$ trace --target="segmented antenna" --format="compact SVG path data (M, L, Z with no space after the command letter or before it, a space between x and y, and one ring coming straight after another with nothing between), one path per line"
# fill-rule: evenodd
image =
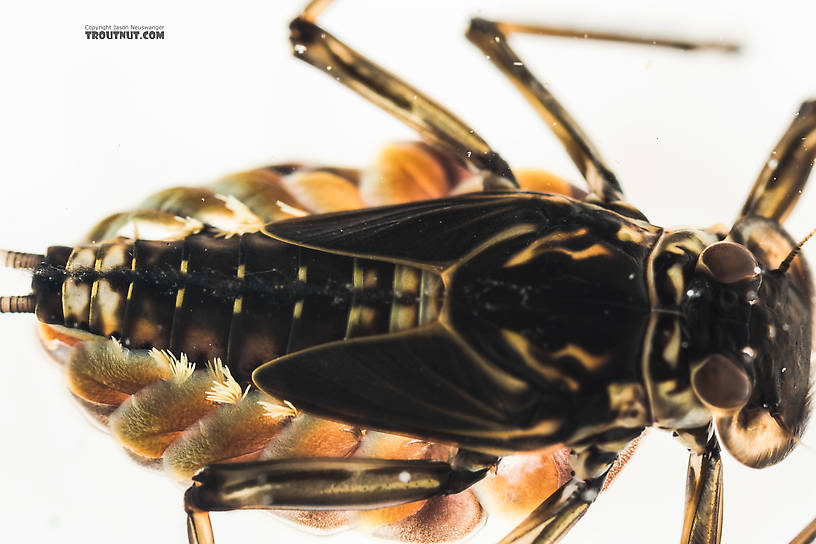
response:
M41 263L45 261L45 255L24 253L20 252L5 250L0 250L0 266L18 269L27 269L31 270Z
M0 296L0 313L34 313L36 301L34 295L26 295L22 296Z
M801 250L802 246L816 233L816 228L803 239L796 246L781 263L776 271L777 273L781 274L785 274L789 268L794 258L798 255Z

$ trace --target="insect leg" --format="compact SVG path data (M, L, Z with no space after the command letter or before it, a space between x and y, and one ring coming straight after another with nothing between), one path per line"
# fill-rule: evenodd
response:
M206 467L193 477L194 483L185 494L185 508L188 514L188 532L191 544L214 542L207 512L243 509L307 509L336 510L381 508L463 491L485 476L487 469L470 470L467 466L457 469L455 460L451 463L439 461L417 460L312 458L308 459L277 459L271 461L214 465Z
M373 162L364 170L327 167L316 168L295 164L276 165L239 173L222 178L208 187L218 194L234 196L265 222L271 222L291 218L293 213L325 213L371 206L389 205L444 197L448 195L482 191L484 179L465 168L455 157L440 149L420 141L388 144L378 153ZM563 194L578 199L586 198L586 192L551 173L541 170L522 170L515 172L520 188L529 191Z
M515 544L533 542L537 544L556 544L580 520L605 486L613 468L622 466L628 458L623 454L627 451L630 456L636 445L630 443L617 455L608 451L609 444L605 445L601 444L591 446L579 452L572 452L570 462L574 469L574 476L543 502L506 536L498 544Z
M363 171L360 183L360 195L369 206L386 205L438 198L454 194L483 191L483 178L467 170L452 156L423 142L408 142L388 145L380 152L371 166ZM518 169L514 172L520 188L527 191L563 194L582 201L587 193L554 174L541 170Z
M815 519L802 530L789 544L813 544L816 540L816 519Z
M690 449L687 477L685 514L681 540L681 544L718 544L721 538L723 493L722 488L722 467L719 444L712 425L695 430L680 432L679 437Z
M592 193L604 202L613 202L622 200L623 192L617 179L578 124L540 81L536 79L507 43L501 23L496 23L475 17L471 22L467 32L468 39L483 51L494 64L510 79L545 120L562 143L570 157L586 181Z
M664 46L682 49L718 49L735 52L736 47L730 44L693 42L585 31L533 25L525 25L502 22L494 22L477 18L472 20L466 35L513 83L544 119L555 134L586 181L592 194L606 204L621 201L623 194L620 184L597 150L577 123L545 86L527 68L507 43L506 35L510 33L523 33L564 37L575 37ZM628 209L630 213L636 210Z
M472 129L461 120L419 91L350 48L314 23L318 15L329 4L328 0L316 0L308 5L301 16L294 19L290 25L291 37L295 56L320 69L373 103L379 106L415 130L429 143L446 151L478 172L485 174L485 189L503 189L519 187L507 163Z
M816 156L816 99L803 103L791 124L774 149L754 184L740 215L742 217L754 215L771 219L780 222L784 221L796 205L813 167Z
M601 489L605 477L584 481L574 478L563 485L537 508L521 523L502 539L499 544L510 544L524 542L534 542L538 544L553 544L561 539L585 513Z
M360 187L361 195L368 205L387 205L439 198L449 195L464 182L478 191L482 189L482 179L468 171L452 156L423 142L407 142L387 145L378 154L374 162L362 175Z

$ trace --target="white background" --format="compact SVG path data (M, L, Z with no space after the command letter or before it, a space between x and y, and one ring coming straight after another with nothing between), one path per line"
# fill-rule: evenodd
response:
M157 189L173 185L204 183L229 172L295 159L364 167L382 143L413 138L412 132L312 68L289 58L286 26L302 1L241 2L229 6L207 2L142 2L123 5L85 0L71 3L49 2L5 4L0 39L0 196L0 247L41 252L50 244L72 244L100 217L129 207ZM527 105L463 36L469 15L686 37L735 39L745 45L742 56L681 53L648 48L525 37L512 41L520 56L543 78L589 133L622 181L628 197L658 225L729 223L734 219L754 178L802 100L816 94L816 49L813 36L816 8L811 2L660 2L617 0L613 2L363 1L344 0L327 12L322 23L339 37L418 86L464 118L515 166L540 166L581 181L561 148ZM0 397L0 540L11 542L185 542L181 489L160 474L137 467L110 438L92 428L67 395L60 370L46 360L35 339L32 316L2 316L2 393ZM685 452L662 433L653 433L629 467L564 542L676 542L682 518ZM759 472L726 460L725 543L784 543L816 514L816 452L801 449L782 465ZM313 537L286 529L266 514L238 513L214 516L219 544L310 541ZM165 40L156 41L86 41L84 24L165 24ZM787 225L797 239L815 226L812 194ZM27 293L27 279L17 271L0 274L3 294ZM358 541L359 536L343 535L323 542ZM481 533L473 542L496 540Z

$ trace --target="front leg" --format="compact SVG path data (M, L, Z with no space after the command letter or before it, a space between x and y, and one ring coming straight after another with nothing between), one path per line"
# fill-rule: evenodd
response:
M586 513L591 505L617 474L637 447L638 439L636 438L624 446L613 442L593 445L571 453L570 463L574 469L573 477L545 500L506 536L498 544L554 544L560 541ZM619 450L617 454L611 451Z
M681 544L719 544L721 537L723 498L723 485L722 466L719 443L711 425L694 430L678 434L678 438L690 449L687 478L685 515L681 539Z

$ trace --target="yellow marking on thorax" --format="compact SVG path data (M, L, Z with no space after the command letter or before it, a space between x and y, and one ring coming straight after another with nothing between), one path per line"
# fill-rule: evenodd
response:
M630 225L626 224L621 224L616 236L620 241L640 244L645 238L644 231L634 228Z
M531 343L528 339L514 331L507 329L502 329L501 333L504 339L522 358L527 365L536 372L553 381L563 383L571 391L576 392L580 390L580 385L575 379L556 368L546 360L548 354L536 346Z
M675 303L680 304L684 295L683 291L683 287L685 283L681 264L675 264L666 271L666 275L671 282L675 293Z
M552 357L572 357L576 359L588 370L592 371L601 368L609 359L609 354L599 355L594 355L575 344L570 343L560 350L552 353Z
M460 258L455 264L444 270L441 274L444 284L448 285L453 275L460 266L466 263L485 250L506 240L534 232L538 229L537 225L526 223L522 223L505 229L471 249L468 253Z
M673 324L673 328L670 340L664 349L662 356L664 360L672 366L672 368L676 368L679 358L682 335L679 323L676 319Z
M615 382L608 385L607 390L609 401L609 408L611 413L616 414L617 421L621 424L627 427L634 427L642 425L648 425L647 398L646 393L642 385L638 383L619 383Z
M594 244L589 247L582 250L570 250L560 247L554 248L550 248L546 251L550 251L563 253L569 256L574 260L582 260L596 257L611 256L610 252L607 248L600 244Z
M573 230L563 230L555 231L543 237L536 241L537 244L551 242L558 242L574 238L578 238L589 233L587 227L578 227Z
M610 251L602 244L595 243L582 250L571 250L562 246L563 242L580 238L588 234L588 230L584 227L580 227L573 230L562 230L551 233L538 239L506 261L503 267L507 268L524 264L544 253L555 252L566 254L574 260L578 260L611 255Z
M507 268L523 264L533 259L542 252L549 249L541 247L547 244L557 243L571 238L584 235L587 232L585 228L580 228L575 231L559 231L551 233L538 239L506 261L503 267Z

